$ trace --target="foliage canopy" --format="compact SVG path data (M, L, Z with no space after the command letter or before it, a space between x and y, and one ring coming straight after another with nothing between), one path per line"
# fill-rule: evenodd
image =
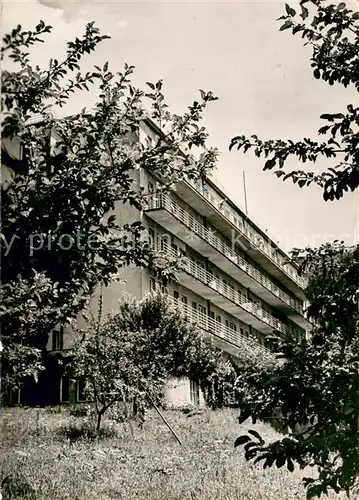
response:
M49 332L58 324L70 324L87 304L90 296L99 285L107 285L117 277L121 268L130 264L145 267L166 281L172 272L157 263L156 257L145 236L140 214L147 205L147 192L138 185L139 171L143 166L153 175L164 181L164 190L168 190L183 177L196 178L213 169L217 156L217 150L207 145L207 132L200 124L206 105L216 99L212 92L200 91L199 99L193 102L182 116L170 113L162 91L162 79L155 83L147 82L147 91L135 88L130 81L135 67L125 64L123 72L112 72L107 62L101 67L96 65L93 71L82 73L80 67L83 57L94 52L99 44L107 39L92 22L87 25L83 37L68 42L64 60L51 59L47 68L32 65L29 50L51 32L51 27L40 21L33 31L23 31L20 25L2 39L1 57L11 61L2 72L2 114L3 162L14 174L2 184L2 200L3 212L1 233L2 251L2 326L4 379L9 386L18 387L24 377L36 374L41 364L41 352L45 347ZM90 89L98 93L98 100L91 110L84 110L67 118L55 118L58 109L68 103L80 92ZM154 119L159 126L157 139L152 143L139 141L139 130L147 118ZM133 208L134 217L132 222L122 224L113 212L122 202ZM22 148L22 157L11 152L16 148Z

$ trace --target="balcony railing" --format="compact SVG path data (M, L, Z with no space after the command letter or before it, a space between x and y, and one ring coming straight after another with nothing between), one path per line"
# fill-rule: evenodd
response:
M248 352L248 356L255 354L266 359L271 362L275 362L275 358L269 349L263 346L253 337L247 337L238 331L230 328L216 321L207 315L169 296L167 298L171 304L180 310L185 316L188 321L197 325L202 330L207 333L213 334L218 337L242 349L244 349Z
M275 330L279 331L285 335L295 336L297 332L274 317L258 305L250 301L233 288L212 274L195 262L186 257L180 255L163 241L161 241L156 249L161 252L166 256L172 259L179 260L180 268L203 284L220 294L239 307Z
M241 270L245 272L290 307L297 311L299 314L303 315L303 310L297 301L293 299L259 271L247 262L219 238L213 234L213 232L206 228L202 224L176 203L167 195L163 194L155 194L149 201L149 209L165 209L192 231L237 265Z
M226 215L223 207L221 206L221 202L217 203L211 194L206 190L202 184L197 181L191 180L186 181L198 192L209 201L209 203L222 213L223 217L227 218L238 230L240 233L244 234L249 241L258 249L273 261L291 279L302 288L305 288L306 284L306 280L296 274L292 274L288 269L286 264L279 261L279 260L267 246L261 243L262 239L259 234L257 234L252 230L243 225L238 218L231 220Z

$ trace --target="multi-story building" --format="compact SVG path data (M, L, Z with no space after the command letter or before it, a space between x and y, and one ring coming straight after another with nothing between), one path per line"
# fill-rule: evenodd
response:
M200 329L226 353L239 358L244 350L249 356L270 358L271 354L265 338L275 331L284 336L292 336L300 341L310 325L304 314L304 278L299 276L297 268L289 262L289 256L263 231L210 179L199 181L183 181L177 184L175 191L165 194L161 192L161 182L143 169L136 172L136 182L148 191L148 206L142 214L128 205L118 205L115 212L119 223L127 223L140 218L148 233L148 237L157 250L168 257L179 258L178 280L165 287L159 283L144 269L131 266L124 269L121 275L123 281L114 283L103 291L103 304L107 311L116 310L118 299L126 292L140 299L153 290L166 293L173 303L181 307L189 321L196 322ZM194 381L182 380L169 383L168 398L180 402L199 402L200 392ZM49 336L48 351L62 352L71 346L71 331L66 328L60 328ZM70 400L71 389L69 380L65 375L59 378L57 394L52 398L52 402L66 402ZM150 119L142 123L138 136L139 141L156 140L159 130ZM82 388L79 382L76 391L75 400L83 400Z

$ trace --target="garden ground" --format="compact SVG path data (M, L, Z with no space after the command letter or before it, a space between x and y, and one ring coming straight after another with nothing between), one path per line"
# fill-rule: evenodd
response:
M165 415L182 441L182 448L175 440L158 415L150 411L141 430L137 424L133 424L133 435L128 424L106 420L105 425L106 435L100 439L84 438L73 440L77 430L86 424L86 417L72 416L68 408L36 409L8 408L2 412L0 447L0 481L11 475L14 485L11 498L31 498L37 500L241 500L293 500L305 499L305 492L301 484L302 471L296 469L292 474L284 468L263 469L261 465L253 465L245 461L242 448L234 449L234 439L252 427L269 439L275 438L277 434L272 428L261 424L254 426L249 423L239 425L234 410L214 411L206 410L202 413L189 416L180 411L166 411ZM7 498L4 486L3 499Z

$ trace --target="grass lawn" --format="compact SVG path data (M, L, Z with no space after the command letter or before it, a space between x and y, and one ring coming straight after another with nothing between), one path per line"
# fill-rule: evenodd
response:
M206 411L202 414L188 417L179 411L166 411L165 415L183 442L182 447L177 443L157 414L149 413L142 430L134 423L134 438L127 424L117 424L107 420L106 427L117 434L98 440L82 439L71 442L60 429L71 426L80 426L85 418L71 416L65 408L57 412L41 409L10 408L3 411L2 416L0 444L0 481L10 474L22 476L34 491L32 495L12 498L29 498L45 500L65 499L72 500L140 500L284 500L305 499L305 492L300 483L302 471L295 470L292 474L283 468L263 469L260 464L254 466L245 461L242 449L233 449L234 439L250 428L257 429L264 437L275 438L277 433L269 427L262 425L238 424L235 411Z

